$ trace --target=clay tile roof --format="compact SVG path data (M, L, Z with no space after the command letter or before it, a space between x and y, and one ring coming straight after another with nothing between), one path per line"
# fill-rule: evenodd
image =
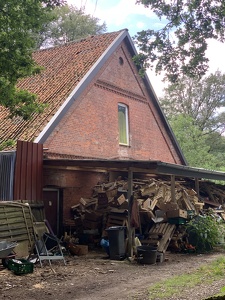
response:
M0 106L0 141L6 141L10 139L15 140L33 141L40 133L55 114L66 99L84 76L97 61L104 52L119 35L121 31L94 36L91 36L81 40L72 42L64 45L37 51L33 53L33 58L39 65L44 67L44 70L39 74L22 80L18 85L19 88L29 90L29 91L38 95L38 101L47 105L42 114L33 114L28 121L24 121L20 117L16 117L12 120L8 119L8 110Z

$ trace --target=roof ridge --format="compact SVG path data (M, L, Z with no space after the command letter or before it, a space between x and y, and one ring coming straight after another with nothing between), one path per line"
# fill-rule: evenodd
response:
M107 32L100 34L93 35L89 35L86 37L78 39L68 42L67 42L63 44L52 46L46 48L40 49L33 51L33 53L35 53L51 50L57 48L65 47L66 46L88 40L88 39L92 39L94 37L98 37L111 34L118 33L125 31L129 31L127 30L129 29L125 28L117 31Z

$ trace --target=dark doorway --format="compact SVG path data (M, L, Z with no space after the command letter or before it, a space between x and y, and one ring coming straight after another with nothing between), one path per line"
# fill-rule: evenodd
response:
M55 235L60 236L62 233L62 214L63 208L62 210L63 205L62 192L60 189L50 188L45 188L43 191L43 199L45 211L45 216L51 227L51 228Z

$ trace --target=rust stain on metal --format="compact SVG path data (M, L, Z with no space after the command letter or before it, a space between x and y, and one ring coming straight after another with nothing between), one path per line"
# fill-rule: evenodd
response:
M42 189L43 191L43 145L36 143L21 141L17 141L17 149L15 170L14 191L14 200L28 200L29 203L34 203L39 202L43 200Z

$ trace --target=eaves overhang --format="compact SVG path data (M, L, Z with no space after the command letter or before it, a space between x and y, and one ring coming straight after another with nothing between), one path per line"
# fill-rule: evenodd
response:
M110 171L125 172L132 171L135 173L143 173L159 175L173 175L186 178L196 178L203 179L218 180L225 181L225 173L223 172L191 167L183 165L173 164L160 161L129 160L94 160L84 159L80 160L58 159L44 159L44 167L75 167L84 170L89 171L99 169L109 172Z

